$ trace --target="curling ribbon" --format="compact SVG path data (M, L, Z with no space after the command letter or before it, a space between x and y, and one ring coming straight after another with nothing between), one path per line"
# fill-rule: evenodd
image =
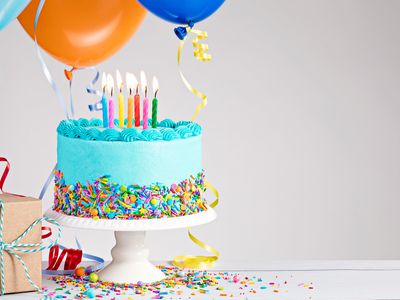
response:
M213 255L211 256L197 256L187 255L175 256L172 261L173 265L181 268L200 269L206 269L213 266L218 259L220 254L216 249L200 240L196 237L188 229L188 235L192 242L193 242L200 247ZM215 195L216 199L209 205L211 208L215 208L219 202L219 193L217 189L211 184L212 183L205 178L205 182L208 189Z
M99 71L96 67L92 67L78 68L73 67L69 70L65 69L64 72L65 76L69 82L70 97L71 109L72 113L74 111L72 89L72 85L74 76L74 72L87 69L95 71L95 75L94 77L89 83L86 87L87 94L88 93L97 96L101 96L101 92L97 89L94 86L99 79L100 75ZM101 110L101 100L89 105L88 106L90 111ZM99 106L100 103L100 108Z
M50 275L72 275L74 272L74 270L79 264L82 260L82 258L86 258L97 263L97 265L91 269L93 271L97 271L103 268L105 263L104 259L100 257L93 255L84 253L80 244L76 238L77 249L71 249L59 244L55 245L50 249L49 256L49 265L47 269L42 271L43 274ZM59 267L65 256L66 254L66 259L64 265L64 270L58 270ZM59 250L62 250L61 254L59 256Z
M66 256L65 262L64 265L64 270L74 270L81 261L82 259L82 250L80 249L63 249L60 255L59 253L60 249L59 245L54 245L54 246L50 248L49 255L49 265L47 269L48 270L58 270L59 267L65 256Z
M63 96L62 95L60 90L52 76L45 62L41 51L37 41L37 35L36 35L39 18L42 11L42 9L45 3L45 0L40 0L40 2L37 9L34 22L34 35L35 47L37 55L39 59L42 70L45 76L52 88L56 95L60 105L67 119L70 119L71 117L68 111L66 102Z
M179 71L181 78L187 89L196 96L201 99L201 103L196 108L191 120L194 121L202 110L207 104L207 96L192 86L183 74L181 67L181 56L187 35L187 34L192 33L196 35L192 42L194 49L194 55L197 60L205 62L211 61L212 57L210 54L206 53L209 49L208 44L203 44L200 42L208 37L207 32L193 29L193 24L189 24L189 26L175 28L175 33L181 41L179 45L177 58ZM183 268L200 269L211 267L218 259L220 255L216 249L200 240L196 237L188 230L188 235L192 242L213 255L211 256L197 256L187 255L175 256L172 261L175 266ZM216 198L210 205L212 209L217 206L219 202L219 194L216 188L207 180L205 180L207 188L214 194Z
M0 162L5 162L6 164L5 168L1 177L0 178L0 191L3 192L4 192L3 189L4 184L9 172L10 168L10 164L6 158L2 157L0 157Z
M86 88L86 90L89 94L93 94L99 96L100 92L94 88L95 83L99 80L99 74L98 70L94 67L84 68L74 68L74 67L70 70L64 70L65 75L69 81L70 97L70 112L68 112L67 103L62 95L60 90L52 76L46 64L39 46L37 41L37 37L36 33L39 19L41 12L45 3L45 0L40 0L36 13L34 23L34 35L35 47L41 66L43 72L46 78L50 84L58 99L60 105L67 119L75 119L75 115L74 102L72 94L72 90L73 74L75 70L91 69L96 72L94 79L90 81L90 82ZM91 106L89 104L89 109Z
M193 33L197 36L191 41L194 48L194 55L197 60L205 62L210 61L212 57L211 54L205 53L209 50L208 44L202 44L200 41L208 37L207 32L198 30L192 29L193 24L188 25L190 26L176 28L175 31L176 35L181 39L178 49L178 53L177 58L178 63L179 73L183 82L188 90L197 97L201 99L201 103L197 106L191 120L194 121L197 117L200 112L207 104L207 96L195 88L191 85L183 74L181 67L181 55L185 42L187 33Z

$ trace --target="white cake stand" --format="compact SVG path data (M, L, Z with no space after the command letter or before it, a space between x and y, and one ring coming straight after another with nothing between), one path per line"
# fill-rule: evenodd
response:
M146 283L154 282L164 279L165 275L148 260L149 251L144 245L145 235L146 231L155 230L161 230L191 227L207 223L213 221L216 217L216 213L212 208L208 207L206 211L187 216L157 219L129 220L109 220L103 219L95 220L88 218L81 218L73 216L69 216L49 209L44 215L54 219L64 226L69 227L85 229L104 230L110 230L114 231L116 243L111 252L112 258L112 262L99 273L100 280L105 281L119 283L136 283L140 281Z

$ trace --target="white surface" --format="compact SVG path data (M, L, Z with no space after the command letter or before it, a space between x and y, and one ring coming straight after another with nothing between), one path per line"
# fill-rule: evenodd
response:
M81 229L105 230L120 231L139 231L162 230L182 228L186 228L208 223L216 219L216 213L210 206L206 211L186 216L170 218L148 219L130 220L108 219L104 219L94 220L90 218L81 218L57 212L50 209L46 211L45 216L51 217L57 221L63 226L71 227Z
M144 245L145 237L145 232L137 231L116 231L115 234L116 244L112 250L112 261L99 274L100 280L109 282L124 283L136 283L140 281L145 283L149 283L159 281L165 278L165 275L161 271L148 261L149 251Z
M352 0L228 0L215 15L195 26L209 32L207 42L214 60L209 63L197 62L193 57L190 41L185 45L182 70L189 81L208 96L208 105L197 119L204 128L203 162L207 177L220 191L221 199L216 222L194 230L197 236L218 249L227 260L238 259L251 248L252 257L258 259L393 259L400 258L399 219L400 169L400 103L399 99L400 73L400 1ZM62 116L55 96L41 71L32 41L17 22L0 32L0 154L10 159L12 167L5 189L11 192L38 195L42 185L56 161L56 126ZM189 119L199 101L186 90L179 76L176 63L178 41L173 32L174 25L149 14L136 35L117 55L99 66L100 70L114 74L116 69L138 73L143 69L149 77L156 75L160 81L159 118ZM202 253L187 238L184 230L149 233L147 241L153 259L169 259L177 254ZM65 229L62 243L73 247L75 235L88 251L110 259L109 252L114 243L112 232L100 232ZM91 117L86 106L94 100L84 89L93 73L84 71L76 74L73 89L79 116ZM46 57L51 71L66 97L68 84L63 74L64 66ZM44 204L46 210L52 204L51 187Z
M122 283L141 281L147 283L153 282L161 280L165 277L163 273L148 261L149 251L144 245L145 239L145 231L156 230L163 230L181 228L187 228L207 223L216 219L216 212L209 206L206 211L186 216L170 218L130 220L115 220L103 219L95 220L88 218L81 218L73 216L69 216L49 209L45 214L45 216L55 219L60 225L70 227L81 229L106 230L110 230L114 231L116 244L112 250L112 262L99 274L101 280Z
M288 282L287 293L282 287L280 293L273 293L269 287L263 294L258 293L254 295L247 295L248 299L287 299L300 300L304 299L325 300L345 300L400 299L400 285L398 284L400 276L399 261L321 261L317 262L301 261L294 261L292 262L277 262L266 265L258 265L257 271L253 271L248 269L242 269L243 264L231 263L221 263L218 269L234 272L238 270L241 277L250 275L251 276L262 277L264 284L271 281L283 283L286 279ZM19 299L36 299L40 298L32 294L19 294L15 295L7 295L1 298L6 300ZM220 292L215 291L202 297L197 293L196 299L211 299L212 295L216 299L229 299L229 297L218 297ZM315 288L311 291L297 286L301 282L312 282ZM292 270L298 266L311 265L318 270L300 271ZM45 279L43 284L51 288L57 287L53 283ZM373 270L383 266L390 268L390 270ZM328 269L322 270L318 268L327 266L331 266L331 270ZM350 268L354 266L357 270L343 270L344 267ZM222 292L229 293L229 286ZM140 296L139 299L151 299L148 297L144 297ZM122 296L117 299L128 299ZM365 270L359 270L360 267ZM243 297L239 299L247 299Z

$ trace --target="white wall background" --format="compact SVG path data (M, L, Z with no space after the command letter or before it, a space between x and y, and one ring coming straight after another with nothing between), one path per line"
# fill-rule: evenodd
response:
M400 201L400 118L400 18L400 1L311 0L247 1L230 0L213 16L197 26L208 31L210 50L214 58L208 65L193 60L190 47L186 47L183 69L190 81L209 96L209 104L198 120L204 127L204 164L208 177L221 191L221 204L218 208L219 220L194 230L200 237L220 250L224 259L243 259L250 253L253 260L297 258L334 259L400 258L400 244L398 236ZM62 117L55 96L41 71L31 38L15 22L0 34L0 154L9 158L13 168L5 189L36 196L56 160L56 126ZM176 55L178 41L173 32L173 26L149 14L137 34L117 55L98 67L110 73L117 68L124 72L144 70L159 77L161 86L160 99L160 116L188 120L198 101L184 87L177 72ZM148 242L154 259L168 259L177 254L201 253L186 237L184 229L148 234ZM114 242L112 233L94 232L65 229L62 243L72 246L74 236L78 237L87 250L109 258L109 251ZM81 116L92 116L85 108L92 99L83 90L91 75L87 72L76 76L74 92ZM67 83L63 75L63 66L47 56L52 73L67 95ZM51 207L51 191L46 197L44 207Z

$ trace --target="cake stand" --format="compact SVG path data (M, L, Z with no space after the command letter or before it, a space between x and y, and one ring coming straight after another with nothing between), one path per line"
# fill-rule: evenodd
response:
M144 245L145 235L146 231L173 229L191 227L207 223L213 221L216 217L215 211L210 207L205 211L191 215L179 217L155 219L131 220L115 220L101 219L97 220L66 215L49 209L44 215L54 219L64 226L74 228L100 230L110 230L114 231L116 243L111 252L112 260L99 274L100 279L103 281L119 283L136 283L140 281L146 283L158 281L165 278L164 273L148 261L149 251Z

